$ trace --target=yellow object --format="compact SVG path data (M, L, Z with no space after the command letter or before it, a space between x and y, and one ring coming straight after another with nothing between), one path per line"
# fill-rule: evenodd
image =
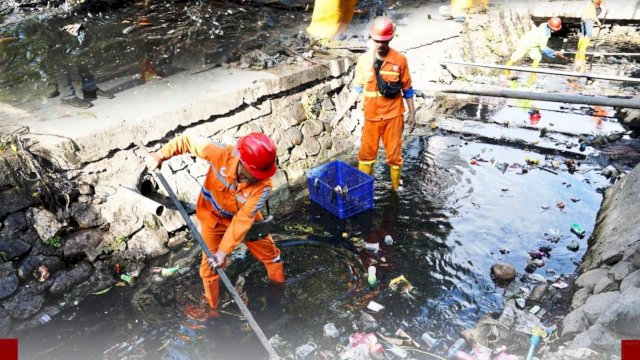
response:
M505 70L504 74L506 75L504 76L509 76L511 75L511 71L509 70ZM506 64L506 66L513 66L513 61L509 60Z
M580 72L584 72L586 69L586 51L590 43L590 38L585 36L586 37L580 37L578 44L578 48L574 63L575 69Z
M329 39L345 30L351 21L355 10L356 0L316 0L314 3L314 9L310 26L306 30L312 37L322 39Z
M359 161L358 165L358 169L363 172L369 175L372 175L373 173L373 168L375 163L375 159L374 161Z
M536 81L537 73L531 73L529 79L529 84L534 84ZM541 59L534 59L533 63L532 64L532 68L537 69L539 66Z
M390 168L391 183L391 187L393 191L397 191L399 187L400 183L401 170L401 166L393 165L391 165Z
M457 18L465 15L465 13L484 11L488 9L489 4L489 0L451 0L451 18Z

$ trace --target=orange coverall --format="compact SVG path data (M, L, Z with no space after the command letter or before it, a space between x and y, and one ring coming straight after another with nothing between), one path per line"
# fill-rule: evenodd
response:
M386 154L387 164L391 166L399 166L403 165L402 152L402 134L404 127L404 98L400 95L393 99L389 99L379 94L377 84L377 80L373 64L374 56L372 52L367 52L360 57L356 66L354 81L354 87L362 88L364 97L364 116L365 120L358 159L362 163L372 164L376 161L380 138L382 139ZM412 85L407 60L405 56L391 48L380 68L380 76L387 82L401 81L403 90L408 90Z
M270 179L261 180L254 184L237 182L237 170L240 159L235 147L213 142L207 139L185 135L177 137L165 144L160 150L166 159L178 154L191 153L209 162L210 166L197 202L196 214L201 225L201 234L208 247L214 253L219 249L228 254L243 241L255 220L262 221L262 215L259 210L264 206L271 192L272 184ZM270 235L261 239L245 243L255 258L265 265L269 279L276 283L284 283L284 273L279 251ZM219 300L219 275L211 270L204 251L200 268L200 275L203 281L205 296L211 308L217 308Z

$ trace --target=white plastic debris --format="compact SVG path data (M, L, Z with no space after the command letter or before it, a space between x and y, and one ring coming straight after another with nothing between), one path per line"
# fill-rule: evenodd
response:
M312 353L317 349L317 345L311 341L306 344L298 347L297 347L295 351L296 358L297 358L301 359L306 357Z
M339 336L339 332L338 330L333 323L329 323L325 325L324 326L324 336L333 338L337 338Z
M377 243L366 243L365 248L365 249L370 251L377 252L379 251L379 243L375 242Z
M374 312L378 312L385 308L384 307L384 306L380 304L373 301L371 301L367 306L368 309L374 311Z

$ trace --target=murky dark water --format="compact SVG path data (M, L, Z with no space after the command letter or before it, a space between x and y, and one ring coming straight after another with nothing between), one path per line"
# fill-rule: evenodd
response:
M606 180L585 164L574 175L560 169L557 175L534 168L524 175L519 169L500 170L489 161L523 164L526 156L544 161L544 156L504 146L461 140L458 136L435 135L429 137L409 136L405 148L404 189L398 197L390 192L386 166L376 166L375 210L344 221L338 221L316 206L306 203L300 204L300 210L280 220L276 238L280 239L287 276L287 286L282 293L268 284L262 267L249 256L236 262L228 271L234 279L242 279L250 307L268 337L277 334L293 348L312 340L324 350L334 350L337 340L323 338L323 325L332 321L345 337L355 332L360 314L372 300L385 306L385 310L373 315L385 331L393 332L401 327L418 338L424 330L449 340L487 313L501 310L504 292L490 280L490 265L500 261L512 263L522 275L528 258L527 250L535 250L542 245L553 247L551 257L537 273L551 280L574 271L586 248L586 240L579 240L581 247L575 254L565 247L575 236L570 231L571 223L580 223L590 235L602 197L597 190L607 186ZM184 314L185 305L197 302L201 295L201 283L194 271L187 276L139 291L132 306L128 289L114 288L108 294L86 300L75 312L69 312L21 338L23 358L60 359L85 359L89 356L111 358L126 358L205 359L213 352L223 358L260 358L265 354L245 323L237 318L238 311L233 304L223 307L225 313L202 329L188 329L188 319ZM402 274L416 288L408 295L389 289L388 283ZM367 287L365 268L373 264L377 267L379 285L372 290ZM558 228L562 238L557 245L546 240L544 234L549 228ZM364 249L364 242L380 242L380 251L375 254ZM384 244L384 235L391 235L395 242L390 247ZM473 157L488 160L477 165L468 164ZM562 210L555 206L560 200L567 206ZM511 252L502 256L500 249L507 249Z
M253 50L260 49L272 56L285 51L272 45L301 31L308 25L311 12L304 12L304 1L272 2L274 6L261 6L257 3L217 0L192 2L140 1L128 3L117 8L97 8L81 9L71 13L45 13L25 18L7 19L0 27L0 36L10 39L0 44L0 94L5 101L22 102L43 95L47 90L47 82L56 82L58 73L69 70L76 79L77 65L86 65L100 83L109 81L110 90L119 91L152 80L157 76L168 76L184 70L200 70L208 66L238 61ZM64 25L82 24L81 30L75 36L63 30Z
M597 173L599 169L587 161L571 175L562 164L555 174L533 168L526 175L517 166L502 172L495 164L524 164L527 158L564 163L563 157L550 157L500 144L489 144L439 132L430 136L406 137L403 191L397 196L389 191L388 171L381 158L376 169L375 210L342 222L311 203L301 202L296 213L280 218L275 236L282 249L287 279L285 289L273 288L265 279L264 268L249 256L237 260L227 271L247 296L250 308L268 337L278 334L288 345L281 349L291 351L311 340L319 345L319 350L335 351L336 344L358 330L360 314L371 300L386 306L382 312L372 314L386 333L402 328L417 339L424 330L451 343L461 329L473 326L482 315L502 309L504 290L492 284L489 268L494 262L509 262L522 275L531 250L551 245L551 257L536 273L550 280L574 272L586 248L586 240L578 240L569 230L571 223L580 223L589 237L602 199L600 192L609 182ZM212 358L257 359L267 355L228 298L223 298L221 318L201 323L190 319L185 313L187 306L200 304L202 289L196 270L200 260L195 256L189 274L142 287L114 287L107 294L94 296L41 327L21 336L21 359L204 359ZM104 46L95 71L104 78L124 76L136 82L140 77L141 62L150 58L159 74L170 74L181 69L201 67L212 59L223 61L217 51L233 54L252 47L251 42L237 44L246 32L257 34L255 44L267 42L274 38L269 23L292 16L274 9L256 9L220 2L233 13L223 15L217 7L200 8L204 3L185 4L184 12L163 3L148 8L133 6L118 14L82 16L95 37L102 38ZM536 103L542 114L542 120L532 124L526 112L533 104L520 101L485 104L484 113L471 106L457 116L501 123L508 122L530 128L550 127L555 131L598 134L618 127L608 116L610 109L596 109L575 107L570 111L558 104ZM40 84L48 75L41 73L39 51L49 51L45 43L28 53L21 47L43 29L24 23L2 33L20 34L10 61L30 60L12 77L2 77L0 88L14 90L29 81ZM415 289L408 293L390 290L389 281L403 275ZM341 339L323 338L323 326L331 321L340 329ZM379 283L373 290L367 286L365 270L375 264ZM557 244L546 241L544 233L558 228L561 238ZM141 17L148 17L152 25L136 26L126 34L122 33ZM541 81L562 89L572 86L540 75ZM44 21L54 30L74 19ZM380 243L380 252L374 253L364 250L364 243ZM573 238L580 242L580 251L572 252L565 247ZM167 263L193 250L178 250L166 259ZM296 22L310 15L300 13L286 21ZM393 245L384 245L384 235L392 235ZM222 29L228 42L215 36ZM165 14L171 11L175 20L169 21ZM469 164L473 157L479 160L477 165ZM248 25L246 17L257 19ZM564 210L555 205L564 201ZM181 36L168 36L183 31Z

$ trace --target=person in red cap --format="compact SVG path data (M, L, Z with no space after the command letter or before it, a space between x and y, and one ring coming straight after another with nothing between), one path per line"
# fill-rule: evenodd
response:
M173 156L188 153L195 155L207 161L210 166L197 202L196 214L200 223L202 237L215 256L209 260L203 251L200 274L203 281L205 296L211 309L210 316L217 316L216 310L219 302L219 275L211 269L223 266L227 255L243 241L256 259L263 263L266 268L268 277L273 283L284 284L285 278L279 251L270 235L253 241L244 240L254 222L264 220L260 210L265 204L272 190L271 177L276 173L276 145L266 134L255 132L242 137L235 146L226 145L203 138L186 135L176 137L152 155L158 167L166 160Z
M543 54L550 58L558 57L562 59L567 60L562 51L555 51L547 46L548 41L553 33L562 30L562 23L560 17L553 17L546 22L541 24L537 27L533 28L523 36L519 41L516 49L505 66L511 66L521 60L524 56L528 55L533 61L532 67L537 69L541 61ZM529 83L533 84L536 80L536 73L530 73ZM511 77L511 72L507 69L504 74Z
M375 51L363 54L359 59L356 67L352 90L345 105L334 118L331 124L335 127L357 100L360 94L364 94L364 116L365 120L358 157L358 169L372 175L381 138L386 152L386 159L390 169L391 183L392 190L397 191L400 184L401 168L403 164L402 151L402 135L404 127L404 102L409 109L408 124L411 130L415 125L414 93L407 60L404 55L389 47L389 43L394 36L394 24L386 17L377 17L373 22L370 33L375 45Z

